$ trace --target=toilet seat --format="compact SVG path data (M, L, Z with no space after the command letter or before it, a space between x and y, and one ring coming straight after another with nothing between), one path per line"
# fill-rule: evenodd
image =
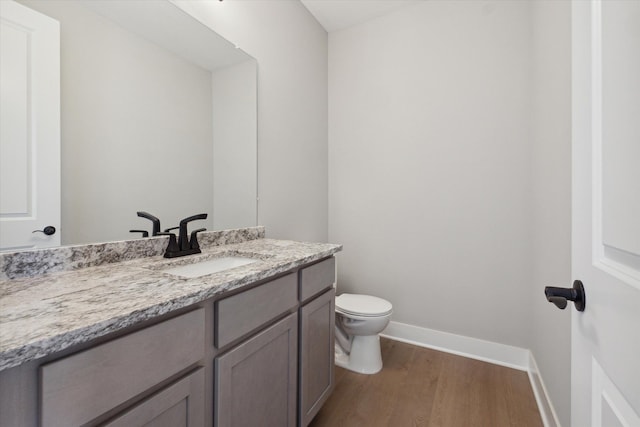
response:
M345 293L335 298L335 305L336 311L342 314L363 317L377 317L389 315L392 311L392 304L384 299L368 295L352 294Z

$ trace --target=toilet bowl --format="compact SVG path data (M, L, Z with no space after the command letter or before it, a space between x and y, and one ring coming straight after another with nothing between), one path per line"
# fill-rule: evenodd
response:
M352 371L365 374L373 374L379 372L382 368L382 361L380 348L379 335L389 323L392 312L392 304L385 300L374 296L345 293L335 298L335 310L336 320L335 335L336 339L335 348L335 364Z

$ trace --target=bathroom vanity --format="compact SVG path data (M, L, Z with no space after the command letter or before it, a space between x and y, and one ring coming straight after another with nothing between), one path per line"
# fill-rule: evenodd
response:
M210 232L202 235L202 254L167 261L154 252L166 242L167 238L141 239L127 246L127 242L59 249L68 252L47 258L45 251L35 255L27 263L28 252L0 255L3 276L0 286L0 426L75 426L86 425L131 426L152 424L159 426L306 426L333 390L335 253L342 249L340 245L303 243L265 239L263 227L253 227L257 233ZM252 258L255 262L190 279L167 272L171 267L208 261L231 255ZM25 266L43 270L32 275Z

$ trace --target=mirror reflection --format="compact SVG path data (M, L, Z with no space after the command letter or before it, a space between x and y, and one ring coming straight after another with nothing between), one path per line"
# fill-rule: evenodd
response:
M20 0L22 4L60 21L61 123L61 233L62 245L137 238L129 229L152 229L149 222L136 216L136 211L147 211L162 219L162 229L176 226L180 219L198 213L209 213L208 219L197 223L198 228L221 229L256 225L256 78L257 66L255 60L168 1L90 1Z

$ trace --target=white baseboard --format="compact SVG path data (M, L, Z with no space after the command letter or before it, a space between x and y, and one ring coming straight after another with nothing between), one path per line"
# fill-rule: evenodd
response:
M392 321L380 335L390 339L483 361L527 372L542 420L545 427L561 427L541 377L535 360L530 350L526 349L430 329Z
M497 343L416 326L392 321L380 335L391 339L462 356L512 368L528 372L529 366L529 351L526 349Z
M545 427L559 427L561 426L557 415L553 406L550 401L548 393L541 376L533 354L529 350L529 366L528 373L530 381L542 420Z

